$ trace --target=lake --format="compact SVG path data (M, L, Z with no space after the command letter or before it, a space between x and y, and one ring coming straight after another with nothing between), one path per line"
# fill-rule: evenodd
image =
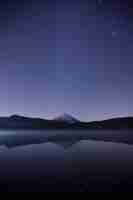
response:
M113 131L109 130L105 131L84 130L72 131L74 130L65 131L67 130L41 131L8 131L0 130L0 137L0 190L5 191L48 191L52 192L57 191L65 191L69 192L74 191L82 192L89 191L110 191L108 192L117 191L132 191L133 179L133 136L132 130L120 131Z
M26 130L11 130L6 131L4 130L0 130L0 145L4 145L8 147L12 147L24 145L34 144L38 144L48 142L52 142L61 144L67 147L81 140L91 140L104 141L115 142L120 143L133 144L133 130Z

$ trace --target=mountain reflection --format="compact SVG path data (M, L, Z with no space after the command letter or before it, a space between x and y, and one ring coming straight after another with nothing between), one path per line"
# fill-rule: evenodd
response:
M0 190L11 191L78 191L82 192L87 191L120 191L118 190L132 191L133 179L133 147L132 145L100 141L92 141L75 135L80 133L73 133L73 137L70 138L72 132L62 137L57 136L57 132L53 137L52 133L46 134L41 138L42 133L34 133L30 132L29 134L23 132L15 134L8 132L8 134L1 134L0 159L1 166L0 175ZM111 133L105 133L109 135ZM7 146L11 148L6 148Z

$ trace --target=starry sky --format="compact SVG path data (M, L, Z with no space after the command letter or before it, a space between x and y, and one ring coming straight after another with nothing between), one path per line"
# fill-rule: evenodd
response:
M0 115L5 116L15 114L19 114L29 116L34 116L46 118L53 118L63 113L69 113L84 121L98 120L121 116L132 116L133 114L133 36L133 6L131 1L125 0L62 0L18 0L1 0L0 3Z

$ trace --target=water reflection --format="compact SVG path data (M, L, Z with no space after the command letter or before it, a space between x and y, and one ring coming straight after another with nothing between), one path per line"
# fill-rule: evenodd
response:
M70 140L63 140L58 137L52 141L48 141L46 135L42 138L45 139L45 143L40 144L28 145L31 141L29 136L24 137L24 139L21 134L16 137L15 134L13 137L9 136L4 138L1 144L6 141L9 144L13 144L16 138L17 138L17 145L21 144L28 140L27 145L22 146L18 146L9 149L4 146L0 146L0 161L1 165L0 176L0 186L6 190L12 191L13 190L23 191L27 190L44 191L102 191L132 190L133 178L133 146L126 144L120 144L111 142L93 141L87 140L85 139L77 140L77 137L72 137L72 141ZM32 142L36 137L34 135Z
M81 140L91 140L106 141L120 143L133 144L133 134L132 130L116 131L111 131L109 130L105 131L100 131L76 130L68 130L70 131L62 130L59 131L57 130L49 131L51 130L47 130L43 131L0 131L0 145L4 145L9 148L12 148L18 146L22 146L32 144L38 144L50 142L61 144L66 148Z

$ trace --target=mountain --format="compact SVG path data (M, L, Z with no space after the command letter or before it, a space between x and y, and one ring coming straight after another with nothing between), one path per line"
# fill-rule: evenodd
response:
M64 114L52 120L43 119L39 118L33 118L16 115L13 115L9 117L0 117L0 129L133 129L133 117L117 118L106 120L100 121L86 122L82 122L80 121L68 114Z
M133 117L122 117L124 118L120 117L122 118L116 118L100 121L92 122L88 123L92 126L97 127L101 129L133 129Z
M18 115L12 115L11 114L10 119L17 120L27 119L29 117L26 117Z
M78 123L80 121L78 120L72 116L66 113L64 113L64 114L59 116L59 117L54 118L55 121L60 122L64 122L70 124Z

